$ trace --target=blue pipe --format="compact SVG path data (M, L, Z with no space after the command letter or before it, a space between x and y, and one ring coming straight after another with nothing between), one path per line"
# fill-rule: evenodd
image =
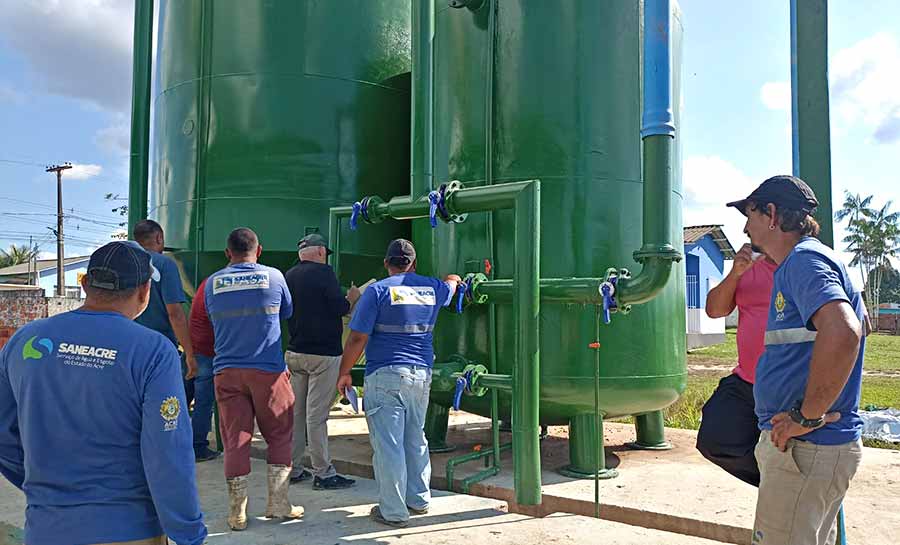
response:
M643 69L644 73L643 102L641 137L656 135L675 136L675 128L672 101L672 92L670 35L672 22L671 7L671 0L644 0L644 49Z

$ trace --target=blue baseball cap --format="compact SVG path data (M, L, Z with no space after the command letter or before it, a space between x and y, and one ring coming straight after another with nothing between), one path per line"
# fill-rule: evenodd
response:
M98 249L91 255L87 271L87 279L88 285L95 288L113 291L120 291L137 288L150 280L159 281L160 277L159 271L152 265L150 253L134 241L115 241L107 244Z

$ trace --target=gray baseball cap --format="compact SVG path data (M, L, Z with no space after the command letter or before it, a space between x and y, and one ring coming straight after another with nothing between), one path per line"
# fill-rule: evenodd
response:
M393 240L388 246L385 258L389 260L407 260L408 264L416 259L416 252L414 246L410 241L401 238Z
M327 241L323 236L317 233L313 233L303 237L298 243L298 250L314 247L325 247L327 255L331 255L334 252L328 248Z

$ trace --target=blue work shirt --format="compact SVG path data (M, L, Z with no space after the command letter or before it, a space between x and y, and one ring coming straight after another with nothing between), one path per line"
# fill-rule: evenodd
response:
M293 313L291 296L283 275L278 269L255 263L239 263L227 267L211 275L206 283L204 296L208 315L213 326L215 351L214 372L218 373L229 367L253 368L268 372L279 373L286 370L281 343L280 320L287 320Z
M185 401L179 357L175 348L162 335L136 324L121 314L78 310L30 323L17 331L0 353L0 473L24 491L27 500L25 543L48 545L77 545L138 540L166 534L179 545L202 543L207 534L198 500L191 423Z
M795 247L775 272L765 340L765 351L758 363L754 388L755 407L760 429L768 430L772 429L771 418L776 414L788 411L804 397L816 333L811 317L823 306L833 301L845 301L851 306L862 324L865 311L861 294L854 286L845 267L835 252L814 238L804 237ZM801 436L796 439L824 445L837 445L856 441L861 437L862 421L858 414L865 342L862 338L856 361L847 383L829 411L841 413L840 420Z
M379 368L390 365L413 365L432 368L434 357L432 341L434 325L437 319L439 309L450 304L453 294L448 284L436 278L422 276L411 272L390 276L369 286L361 296L349 325L352 330L369 335L366 351L366 376Z
M166 305L184 303L186 299L177 265L173 259L160 253L150 251L151 262L160 274L160 281L151 281L150 300L147 309L134 321L162 334L177 346L178 341L170 321Z

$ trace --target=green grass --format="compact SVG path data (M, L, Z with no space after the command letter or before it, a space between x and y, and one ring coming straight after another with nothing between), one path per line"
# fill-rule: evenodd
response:
M866 343L864 366L868 372L900 372L900 336L895 336L883 334L873 334L868 337ZM688 351L688 365L708 365L734 366L737 361L736 330L730 328L726 333L726 342L716 345Z
M715 390L719 380L728 372L703 371L705 372L692 372L689 377L687 389L676 403L665 410L665 426L687 429L699 429L702 406ZM864 377L861 398L861 407L871 404L881 407L889 407L900 408L900 378L886 377ZM873 447L900 450L900 445L872 440L864 440L864 445Z

